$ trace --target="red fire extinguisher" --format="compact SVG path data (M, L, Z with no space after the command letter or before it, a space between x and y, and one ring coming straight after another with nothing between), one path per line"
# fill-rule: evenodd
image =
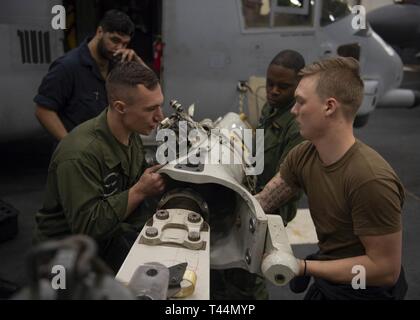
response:
M154 71L158 74L160 74L161 70L162 63L163 47L164 45L162 41L160 36L158 37L157 37L153 44L153 67Z

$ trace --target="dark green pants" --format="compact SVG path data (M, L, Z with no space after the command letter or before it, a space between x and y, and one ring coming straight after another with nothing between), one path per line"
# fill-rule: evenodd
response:
M264 278L240 268L233 268L235 269L215 270L211 269L210 276L210 296L211 300L268 300L268 291L267 291Z
M101 259L105 262L112 271L116 274L124 261L136 239L139 233L133 231L128 233L128 231L123 234L110 240L105 244L99 243L99 255Z

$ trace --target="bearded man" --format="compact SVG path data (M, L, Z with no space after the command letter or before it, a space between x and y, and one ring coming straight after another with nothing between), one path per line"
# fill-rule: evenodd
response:
M121 61L142 61L133 50L127 48L135 29L134 24L125 13L115 10L109 10L100 22L94 37L88 38L77 47L56 60L52 63L47 74L43 79L34 100L36 107L35 115L46 130L58 141L64 138L73 128L86 121L97 116L109 105L104 81L116 62Z

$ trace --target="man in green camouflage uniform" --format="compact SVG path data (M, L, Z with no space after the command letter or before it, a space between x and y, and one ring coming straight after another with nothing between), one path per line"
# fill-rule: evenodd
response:
M266 78L266 88L267 102L263 108L258 129L264 129L264 172L258 176L257 185L257 191L262 190L267 182L276 174L281 163L291 149L304 140L299 133L299 129L290 111L294 104L294 93L300 79L298 73L305 65L304 59L298 52L291 50L285 50L276 55L268 66ZM269 299L264 279L243 269L230 269L222 271L212 271L211 292L213 299ZM285 225L296 216L298 196L278 211L281 216Z
M257 187L258 192L262 190L266 184L278 171L280 165L290 150L304 140L300 135L298 126L295 121L294 116L290 111L294 104L294 93L299 81L298 71L306 65L303 58L298 52L291 50L287 50L281 52L273 59L268 68L266 86L267 102L263 107L258 129L264 129L264 170L262 174L258 176ZM278 210L281 216L285 225L295 217L297 209L297 203L299 196Z
M162 192L165 186L163 178L156 172L157 166L146 169L143 146L139 134L149 134L163 118L161 107L163 98L157 77L151 70L137 62L129 62L116 66L111 72L106 82L109 105L99 116L80 125L61 141L54 153L49 166L46 191L43 206L36 214L36 223L35 242L62 238L72 234L87 234L97 241L100 255L114 271L118 270L132 244L148 217L144 212L144 200Z

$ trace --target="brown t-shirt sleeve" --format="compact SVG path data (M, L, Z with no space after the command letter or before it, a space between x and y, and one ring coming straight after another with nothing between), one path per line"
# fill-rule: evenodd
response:
M395 180L389 179L374 179L365 183L350 194L351 206L351 211L353 222L354 233L358 236L383 235L401 231L401 216L404 197L402 186L398 184Z
M299 168L299 163L300 163L305 150L305 144L308 142L303 142L291 149L281 164L279 169L280 175L285 182L292 188L298 188L298 189L302 188L300 181L300 179L302 168Z

